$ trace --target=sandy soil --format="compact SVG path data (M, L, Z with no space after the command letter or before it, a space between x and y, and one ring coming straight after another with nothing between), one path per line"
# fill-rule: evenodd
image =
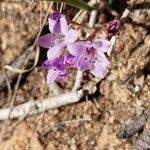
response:
M141 7L131 11L129 17L123 25L122 31L118 37L111 56L110 58L111 66L109 69L109 73L106 78L98 83L96 87L96 94L90 95L83 99L78 103L45 112L37 132L32 136L35 129L41 116L40 115L36 115L22 119L17 119L10 121L5 132L4 137L0 144L0 150L25 150L27 147L32 150L130 150L136 141L138 135L128 140L123 140L117 139L116 134L120 129L137 117L138 113L137 106L137 99L144 110L148 110L150 102L150 86L149 65L150 56L148 55L150 49L146 50L145 47L150 41L149 29L150 25L150 14L149 10ZM20 3L0 2L0 53L0 68L2 74L2 68L5 64L9 64L17 58L28 46L32 44L35 37L40 27L40 23L43 19L46 13L48 6L47 2L38 3L34 2L31 8L27 8L30 3L24 2ZM33 71L23 75L16 97L14 105L18 105L31 99L36 100L41 100L47 97L49 93L46 81L46 71L41 67L45 51L41 48L41 56L38 64ZM126 3L122 3L121 0L110 10L106 10L102 9L101 15L103 20L99 23L104 23L109 20L106 15L109 12L116 13L120 16L126 7ZM63 83L58 84L63 91L64 92L70 90L73 84L74 77L76 72L71 70L71 73L67 80ZM7 107L10 103L7 97L8 93L7 89L3 89L0 93L0 104L1 108ZM145 0L141 0L138 2L128 1L128 4L134 5L150 3ZM88 83L88 77L92 80L92 76L86 73L85 72L83 83ZM72 8L65 10L72 18L74 14ZM135 90L135 85L139 85L140 91L136 95ZM92 120L78 121L79 119L88 117ZM42 133L46 131L49 127L50 129L48 134L44 136ZM0 129L2 130L5 122L0 122ZM12 91L14 91L14 82L12 85ZM99 31L96 36L101 37ZM87 23L88 16L84 22ZM62 123L69 120L70 122ZM42 7L42 14L40 12Z

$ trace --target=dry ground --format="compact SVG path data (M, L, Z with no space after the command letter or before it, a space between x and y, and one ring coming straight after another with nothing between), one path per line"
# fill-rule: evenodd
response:
M138 4L145 4L140 6L132 11L128 19L124 23L123 28L116 42L110 59L111 61L111 65L108 76L98 84L96 94L83 99L78 103L45 112L38 130L32 140L31 139L36 126L37 126L40 115L28 117L22 120L11 120L6 130L3 141L0 144L0 150L24 150L30 140L30 149L33 150L103 150L130 150L138 137L138 135L132 139L126 140L120 140L115 137L119 129L136 117L138 113L137 106L137 99L145 110L148 110L150 102L150 90L149 62L150 58L149 54L150 50L146 50L145 46L150 42L149 28L150 26L150 13L148 8L146 8L146 0L139 0ZM42 21L48 7L47 2L34 2L31 8L27 8L30 3L24 2L20 3L0 2L0 70L5 64L9 64L17 58L22 53L24 49L31 45L40 27L40 17ZM41 66L45 51L41 49L41 56L37 67L32 71L23 76L16 96L15 105L25 102L30 99L41 100L47 97L49 92L46 82L46 71ZM70 77L63 83L58 85L65 91L69 90L72 86L75 74L75 71L71 71ZM3 89L0 93L0 104L1 108L9 106L7 89ZM119 1L117 7L110 12L114 13L115 12L120 16L126 5ZM111 16L109 10L102 10L103 11L99 15L101 19L100 23L103 23L109 20L106 15ZM91 121L72 122L61 125L62 122L86 117L90 117ZM77 10L69 9L65 10L72 18ZM88 78L92 79L92 76L85 74L83 82L88 83ZM42 134L48 127L52 127L48 134L46 136L42 136ZM140 91L136 95L134 87L138 84L140 87ZM0 128L1 130L5 122L0 122ZM129 4L135 4L134 1L128 1ZM87 23L89 17L86 17L84 23ZM14 82L11 86L14 92ZM101 37L100 32L95 36ZM40 12L42 7L42 14Z

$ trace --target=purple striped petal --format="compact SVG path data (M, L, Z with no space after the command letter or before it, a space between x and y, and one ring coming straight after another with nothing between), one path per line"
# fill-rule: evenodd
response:
M65 41L69 43L73 43L77 40L79 36L78 31L77 31L73 29L69 29L64 35L65 35Z
M53 46L54 44L53 40L54 40L57 38L52 34L51 33L40 37L39 36L38 43L39 45L45 48L49 48Z
M49 30L53 33L61 33L65 34L68 29L68 25L65 15L61 14L63 13L57 12L52 13L51 16L50 14L48 19L49 25Z
M65 46L65 42L64 44L63 42L49 49L47 53L47 57L49 60L53 60L59 57L60 57L61 53L61 51Z
M106 56L104 57L102 57L101 60L98 60L98 59L93 62L94 68L93 66L91 70L90 68L91 73L96 76L99 77L103 78L107 75L108 71L108 69L107 68L110 63L109 62Z
M47 81L48 85L52 84L57 78L59 74L59 71L58 70L50 69L48 71L47 77Z
M79 70L84 71L90 69L92 66L92 64L89 60L89 59L82 55L78 58L76 65Z
M73 55L73 56L77 56L77 57L85 54L86 52L87 47L85 46L84 46L83 42L79 41L80 42L71 43L67 43L67 46L69 53Z
M103 39L99 40L93 42L94 47L98 49L98 52L100 50L104 52L107 52L108 50L111 46L111 42L107 40Z

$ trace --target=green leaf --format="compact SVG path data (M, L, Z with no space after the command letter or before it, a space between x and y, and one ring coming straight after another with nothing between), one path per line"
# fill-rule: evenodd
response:
M81 9L83 9L90 12L90 11L94 9L94 8L90 6L86 3L82 1L78 0L46 0L48 1L52 1L60 3L66 3L68 5Z
M113 2L113 0L107 0L107 2L110 6Z
M110 6L113 2L113 0L109 0L109 4Z

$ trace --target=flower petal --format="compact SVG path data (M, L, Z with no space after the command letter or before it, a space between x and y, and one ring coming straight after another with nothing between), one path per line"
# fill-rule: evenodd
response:
M77 59L75 59L77 58L69 53L67 53L64 57L64 64L74 65L75 64Z
M45 69L50 69L54 66L53 61L51 61L47 59L47 60L44 61L43 66Z
M65 43L61 42L63 43L56 45L48 50L47 55L47 56L49 60L53 60L57 58L61 55L61 50L65 47Z
M97 50L102 50L103 52L107 52L108 50L111 46L111 42L107 40L103 39L99 40L97 40L93 42L95 48L99 49Z
M85 54L87 48L88 47L84 46L83 42L79 41L80 42L71 43L67 43L67 48L70 54L72 54L74 56L80 56Z
M49 25L49 30L53 33L61 33L65 34L66 33L68 29L68 25L65 15L59 12L55 12L51 14L48 19Z
M64 35L65 35L65 41L69 43L73 43L77 40L79 36L78 31L77 31L73 29L69 29Z
M101 62L104 66L108 66L110 63L108 59L104 53L99 53L98 55L97 53L97 57L96 60Z
M56 12L53 13L49 15L48 19L49 25L49 30L53 33L61 33L60 20L62 14L61 13L56 11Z
M60 19L60 23L61 33L63 33L65 36L65 32L66 33L68 29L68 25L65 15L62 14Z
M57 69L62 72L65 70L67 70L67 66L68 67L64 62L64 58L62 57L58 57L60 58L56 58L56 59L51 62L53 62L53 66Z
M39 36L38 43L39 45L45 48L49 48L53 46L54 44L53 40L57 38L52 34L51 33L40 37Z
M92 64L89 60L89 59L84 56L80 56L77 61L76 65L79 70L84 71L90 69L91 69L92 65Z
M55 33L61 33L61 30L60 23L55 20L54 20L50 18L48 18L49 26L49 28L50 32L54 34Z
M57 70L51 69L48 71L47 78L47 82L49 85L53 83L57 78L59 74L59 71Z
M103 78L105 77L108 71L107 66L108 68L109 63L108 59L105 57L107 56L104 57L100 60L98 60L98 59L94 61L93 65L95 66L90 70L93 75Z
M67 68L66 70L61 71L60 70L59 75L57 79L59 80L63 80L67 77L68 73L68 72Z

